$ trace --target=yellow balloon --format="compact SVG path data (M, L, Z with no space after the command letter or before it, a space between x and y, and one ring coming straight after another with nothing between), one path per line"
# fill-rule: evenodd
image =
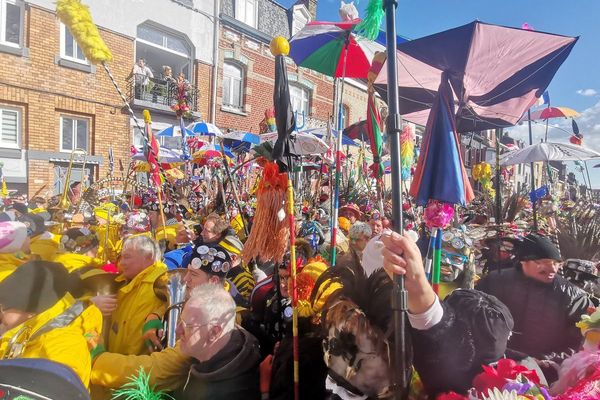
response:
M281 36L276 36L278 37L274 37L270 43L270 49L271 53L275 56L280 55L288 55L290 50L290 45L288 41L285 37Z

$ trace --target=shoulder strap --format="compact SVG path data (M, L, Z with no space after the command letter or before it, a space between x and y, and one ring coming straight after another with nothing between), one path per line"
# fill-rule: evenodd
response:
M32 340L54 329L66 327L70 324L87 308L88 304L80 300L78 300L72 305L62 313L45 323L42 327L32 334L29 340Z

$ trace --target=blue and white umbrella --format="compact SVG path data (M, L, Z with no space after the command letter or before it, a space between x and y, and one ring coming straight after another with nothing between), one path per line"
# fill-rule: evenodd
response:
M303 130L302 133L306 133L314 135L321 139L325 140L327 136L328 132L327 133L327 128L312 128L314 129ZM350 146L357 147L360 145L347 136L343 134L342 139L342 145L346 146ZM337 138L338 131L333 129L331 130L333 138Z
M223 134L221 130L213 124L204 122L197 122L190 124L187 128L192 131L192 136L202 135L203 136L208 136L223 137Z
M233 131L235 132L230 132L224 135L223 134L223 139L231 140L249 143L258 145L260 143L260 139L259 135L248 132L238 131Z
M168 127L156 133L155 135L161 137L168 137L181 136L181 128L173 126ZM186 128L185 129L185 135L188 136L194 136L195 134L190 129Z
M170 149L164 147L160 147L159 152L158 158L160 163L169 163L182 162L183 160L182 156L183 156L182 152L178 150ZM143 149L137 148L135 154L132 154L132 159L136 160L145 161L147 160L145 155Z

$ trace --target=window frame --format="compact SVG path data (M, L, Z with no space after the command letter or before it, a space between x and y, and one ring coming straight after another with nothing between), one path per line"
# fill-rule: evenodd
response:
M300 4L296 4L298 5L293 6L292 17L291 36L293 36L301 30L304 26L312 21L312 17L304 5ZM296 17L298 14L302 14L302 17L307 21L300 27L298 21Z
M302 93L306 93L307 96L306 101L306 109L303 115L306 117L311 115L312 95L312 90L306 86L296 83L288 83L290 91L290 100L293 108L292 95L292 88L299 89ZM293 111L301 115L302 110L293 109ZM304 99L300 100L304 103Z
M239 21L253 28L258 29L258 0L234 0L234 18ZM248 5L251 1L254 6L254 13L253 20L254 24L248 23L248 18L246 13ZM242 8L239 6L243 4L244 13L242 17L240 14L239 10Z
M66 38L67 28L61 21L60 26L60 58L77 63L85 65L90 65L90 64L78 43L70 31L69 33L73 38L73 42L76 47L74 47L74 50L79 49L84 57L83 60L66 54Z
M21 121L22 110L20 108L12 107L4 105L0 105L0 148L7 149L21 149L21 130L22 126ZM2 122L4 111L16 112L17 115L16 122L17 127L16 128L17 144L9 143L5 143L2 138L3 133L2 132Z
M0 0L0 44L3 45L15 48L23 48L24 28L24 21L25 5L24 1L20 0ZM6 12L8 4L12 4L20 8L20 15L19 22L20 26L18 43L10 42L6 40Z
M245 85L246 71L244 66L234 60L224 60L223 66L222 93L223 93L221 102L223 107L234 110L239 111L243 111L245 106ZM230 75L226 75L225 70L225 65L228 64L233 67L240 71L240 75L239 82L240 80L239 99L239 105L233 104L230 102L226 104L225 87L225 82L227 78L233 80L238 78ZM232 90L233 85L230 84L229 89L230 89L228 94L231 100L233 98L232 94L233 94Z
M91 121L89 118L77 116L66 114L61 114L59 121L59 152L71 152L75 149L79 148L84 150L89 153L90 142L91 138L90 131ZM85 148L79 146L77 142L77 124L73 124L71 135L72 135L72 149L65 149L63 146L63 122L65 118L70 119L74 121L85 121L87 125L86 134L86 144Z

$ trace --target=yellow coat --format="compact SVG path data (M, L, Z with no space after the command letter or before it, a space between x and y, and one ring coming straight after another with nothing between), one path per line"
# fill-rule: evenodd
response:
M89 386L91 367L91 361L89 349L84 335L92 330L101 329L102 317L99 310L93 306L89 306L75 320L65 327L53 329L27 342L20 358L42 358L61 363L73 369L81 379L85 386ZM28 320L22 324L6 332L0 340L0 360L4 357L8 350L7 345L11 338L25 326L30 327L32 335L45 324L69 308L75 301L71 295L67 294L52 307Z
M108 232L108 239L106 236L106 225L100 225L96 226L95 231L97 237L99 241L99 245L97 255L98 258L104 260L104 259L116 262L121 249L117 249L117 243L120 242L120 226L111 222Z
M46 232L31 239L30 246L31 253L39 256L41 260L48 261L52 261L58 252L60 245L60 236L53 234L49 232Z
M57 255L52 261L62 264L70 273L87 266L100 267L100 261L97 259L86 255L74 253L61 253Z
M142 328L149 313L156 313L162 316L166 308L166 304L155 296L153 286L156 279L168 270L162 262L158 262L147 268L120 289L117 295L117 308L113 313L111 319L111 329L109 333L108 352L130 355L148 354L148 350L145 345L142 336ZM123 274L116 278L117 283L127 281Z
M111 353L103 353L97 357L92 368L91 379L91 384L111 388L118 388L127 383L130 377L138 374L140 366L150 375L150 386L156 385L156 390L172 391L184 385L193 359L183 355L180 351L178 342L174 348L167 348L159 352L155 352L149 355L126 355Z
M16 268L28 260L28 256L22 252L15 253L4 253L0 254L0 283L13 272L17 269Z

